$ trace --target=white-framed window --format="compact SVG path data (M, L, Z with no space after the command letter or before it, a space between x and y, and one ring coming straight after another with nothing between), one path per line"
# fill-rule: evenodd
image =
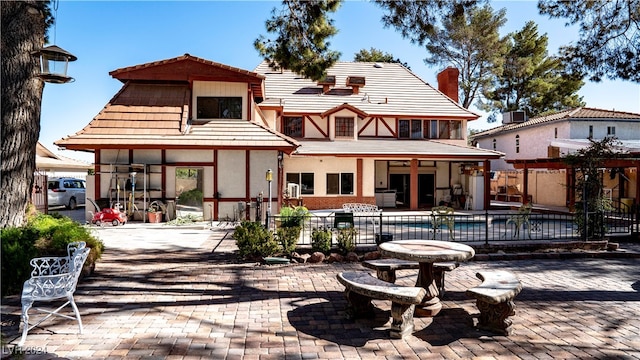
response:
M495 150L497 149L497 141L494 137L494 139L492 139L492 149Z
M326 183L327 185L326 193L335 195L339 194L344 195L353 195L354 191L354 173L327 173Z
M286 184L292 183L300 185L300 190L301 194L306 195L314 195L314 173L286 173Z
M226 118L231 119L242 119L242 97L219 97L199 96L197 99L197 119L222 119Z
M594 138L593 137L594 130L593 125L589 125L589 131L588 138L590 139Z
M302 117L282 117L282 133L288 136L293 137L303 137L302 123L303 123Z
M354 138L354 118L350 117L335 117L335 133L336 137L349 137Z
M454 120L419 120L413 119L409 120L402 119L398 121L398 138L403 139L463 139L462 134L462 121Z
M615 126L607 126L607 136L615 136Z
M516 153L519 153L520 147L520 139L519 135L516 135L515 140L515 145L516 145L515 149Z

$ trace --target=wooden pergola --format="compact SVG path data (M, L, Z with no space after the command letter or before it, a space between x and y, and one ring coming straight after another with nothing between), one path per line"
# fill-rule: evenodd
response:
M570 209L574 208L576 198L575 193L575 175L576 171L574 167L564 162L562 158L542 158L540 159L519 159L507 160L507 163L512 164L516 170L523 170L525 176L523 176L523 204L528 203L528 180L527 171L530 169L543 169L566 170L566 197ZM640 154L632 154L620 158L605 160L603 163L603 168L611 169L614 168L635 168L636 172L640 174ZM635 204L640 204L640 181L636 177L635 188Z

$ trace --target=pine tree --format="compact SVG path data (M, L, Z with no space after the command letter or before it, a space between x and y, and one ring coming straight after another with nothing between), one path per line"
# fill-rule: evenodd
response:
M617 1L607 0L540 0L538 6L540 13L548 15L552 18L567 18L566 26L578 24L580 37L577 42L563 47L561 51L571 71L590 75L590 80L599 81L604 77L640 82L640 0L621 0Z
M329 49L330 44L327 40L338 32L333 25L333 20L327 17L328 13L335 12L341 4L341 0L311 0L307 1L293 0L284 0L280 13L275 7L272 11L272 17L266 23L267 32L277 34L274 40L268 39L262 35L254 41L254 46L261 56L266 59L274 70L287 69L313 80L319 80L323 78L327 71L340 57L340 53Z
M484 96L486 100L482 105L483 109L492 112L496 111L503 112L517 110L523 110L530 116L534 116L564 108L581 106L585 105L577 93L584 83L579 75L566 74L564 63L558 58L549 56L547 49L548 38L546 34L539 35L537 25L530 20L521 30L510 34L502 74L498 76L492 89L487 87Z

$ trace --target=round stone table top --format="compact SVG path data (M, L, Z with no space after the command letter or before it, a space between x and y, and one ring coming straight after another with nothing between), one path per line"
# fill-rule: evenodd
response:
M429 240L397 240L381 243L379 247L381 254L386 257L391 257L406 260L421 262L429 262L464 261L473 257L476 254L473 248L464 244L445 241Z

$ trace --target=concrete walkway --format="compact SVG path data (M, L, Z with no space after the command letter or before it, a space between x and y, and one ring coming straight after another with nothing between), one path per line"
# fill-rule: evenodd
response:
M356 263L334 264L263 265L238 262L233 253L235 246L228 227L167 229L160 225L128 226L98 229L98 236L105 242L106 250L93 275L81 280L75 295L84 323L84 335L77 334L77 324L65 319L50 321L29 333L24 349L28 359L248 359L494 359L503 358L518 359L640 359L640 259L627 256L603 258L551 259L532 259L501 261L473 261L463 264L447 276L447 291L441 313L434 318L415 318L415 333L403 339L390 339L388 335L390 303L376 300L377 311L375 319L345 320L343 288L336 280L337 272L363 268ZM509 269L521 279L524 289L515 300L516 314L512 317L514 334L508 337L475 330L472 325L478 313L474 300L465 297L464 290L480 282L474 275L479 269ZM2 300L3 358L11 356L20 333L19 296ZM415 283L415 271L398 271L398 283ZM637 243L628 247L638 249Z

